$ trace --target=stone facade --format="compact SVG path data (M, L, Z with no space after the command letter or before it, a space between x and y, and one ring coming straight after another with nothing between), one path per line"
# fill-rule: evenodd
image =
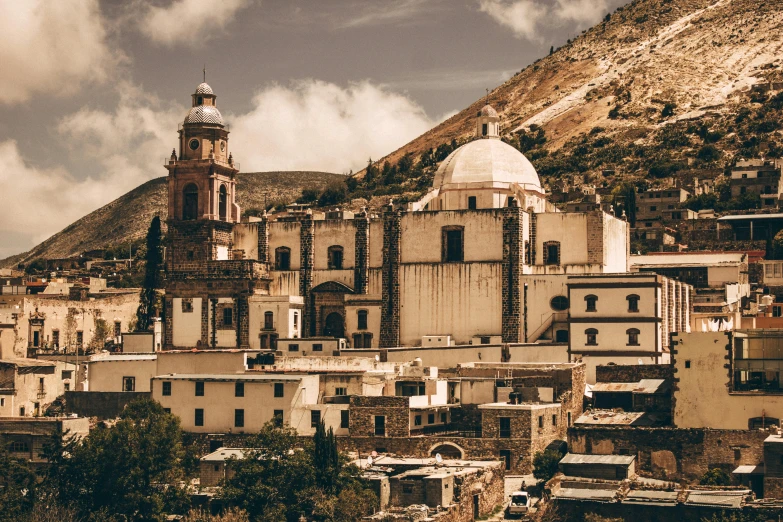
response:
M353 218L356 226L355 240L354 289L355 294L367 294L369 285L369 272L370 238L369 236L370 222L365 210Z
M398 346L400 342L400 270L401 212L391 210L384 215L383 261L382 274L382 303L381 318L380 347L387 348Z
M511 343L526 342L522 337L522 323L521 294L522 290L520 282L523 274L522 266L524 262L524 245L522 225L521 209L514 207L504 209L503 224L503 252L502 271L503 275L502 282L502 339L504 343Z
M349 431L352 437L370 436L375 438L376 417L385 416L385 435L378 435L378 439L410 436L410 424L409 405L410 401L408 397L384 396L351 396L350 401L350 418Z
M596 367L596 382L602 382L609 383L613 382L620 383L633 383L638 382L643 379L673 379L674 375L673 366L669 365L600 365Z

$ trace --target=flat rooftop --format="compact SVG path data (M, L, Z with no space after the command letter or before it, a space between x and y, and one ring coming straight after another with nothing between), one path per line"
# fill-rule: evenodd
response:
M480 409L500 409L523 410L536 410L554 407L561 408L561 403L545 403L541 404L535 403L528 403L514 404L502 402L494 403L481 404L477 407Z
M623 465L630 466L635 460L635 456L629 455L595 455L568 453L561 459L560 464L568 464L570 465L577 464L596 465L594 464L615 465Z
M239 459L243 459L248 449L244 448L227 448L223 447L199 459L204 462L223 462L232 458Z
M293 382L301 380L307 376L301 375L296 376L290 375L258 375L241 373L243 374L166 374L153 377L156 380L182 380L205 381L227 382L244 381L272 382L289 381Z

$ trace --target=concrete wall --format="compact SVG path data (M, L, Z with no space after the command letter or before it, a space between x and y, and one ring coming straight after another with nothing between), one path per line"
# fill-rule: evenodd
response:
M194 347L201 341L202 315L202 307L204 304L201 298L191 298L189 299L192 304L192 311L185 311L183 308L183 298L173 298L173 344L176 346L189 347Z
M105 359L93 360L89 362L88 371L88 390L95 392L123 392L123 377L131 377L135 379L135 392L150 392L150 381L157 374L157 360L153 359L139 360L132 358L109 357Z
M278 247L286 247L290 249L290 270L295 271L300 269L300 223L296 222L283 222L273 221L268 224L269 236L269 257L272 269L274 268L275 258L275 252Z

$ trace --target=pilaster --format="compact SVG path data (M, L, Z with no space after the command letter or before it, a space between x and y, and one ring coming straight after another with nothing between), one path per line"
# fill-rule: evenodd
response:
M382 303L379 347L386 348L400 346L400 294L399 279L400 257L401 227L401 211L389 208L383 218L384 231L382 275Z
M369 274L369 220L366 210L363 210L355 216L354 221L356 227L355 240L354 290L356 294L367 294Z
M513 343L524 342L522 327L523 308L522 297L522 279L524 254L523 249L522 210L517 207L508 207L503 210L503 253L502 268L503 272L502 283L502 342L507 343Z
M300 259L299 292L304 301L304 306L302 318L302 337L311 337L316 335L315 328L316 324L313 315L313 307L311 301L312 277L314 262L314 253L313 249L314 237L314 222L311 214L307 214L300 222Z

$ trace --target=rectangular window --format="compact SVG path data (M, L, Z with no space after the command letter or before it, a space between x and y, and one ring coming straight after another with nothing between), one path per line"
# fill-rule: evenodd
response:
M290 270L290 250L286 248L278 248L276 251L276 270L285 271Z
M194 422L195 426L204 426L204 410L199 408L200 409L195 409L195 417Z
M553 426L557 426L557 415L553 414L552 417L552 424Z
M741 458L741 450L739 449L734 449L734 459L736 460L740 460Z
M84 336L82 331L77 331L76 334L76 346L80 349L83 345Z
M416 415L414 418L414 425L417 426L421 426L422 424L422 416L420 415Z
M226 308L223 308L223 326L233 326L233 308L228 307L224 307Z
M476 196L469 196L468 199L468 209L473 210L477 209L477 200Z
M244 427L244 409L235 409L234 427L240 427L238 428Z
M274 410L273 417L274 424L279 427L283 425L284 415L284 414L283 410Z
M511 438L511 418L507 417L501 417L498 419L499 423L499 438Z
M59 330L53 330L52 333L52 344L54 348L59 348L60 333Z
M347 388L345 387L339 387L335 388L335 395L338 396L343 396L347 395Z
M323 350L323 344L321 343L314 343L312 346L312 351L317 352L322 352Z
M5 398L0 398L0 406L4 407L5 405Z
M274 327L274 316L273 312L265 312L264 317L264 329L269 330L273 329Z
M440 415L440 417L441 423L445 424L447 423L448 415L446 412L442 412Z
M313 428L317 428L321 421L321 411L319 410L311 410L311 427Z
M171 408L163 408L164 412L167 414L171 414Z
M193 299L191 298L183 298L181 302L181 309L182 313L193 313Z
M691 367L691 362L690 360L686 360L685 363L685 368L688 369Z
M539 428L543 428L544 423L543 418L543 416L539 416L538 419L538 424Z
M299 344L289 344L288 352L298 352L299 350Z
M463 262L463 228L457 229L445 229L443 235L443 262Z
M544 252L546 256L545 263L547 265L560 265L560 242L552 242L545 245L545 250Z
M284 397L284 384L282 383L274 383L274 397L277 398Z
M773 306L772 309L772 316L775 317L781 317L781 312L783 309L783 307L779 306Z
M114 324L114 337L119 337L121 334L121 322L117 321Z
M236 382L235 385L235 397L244 397L245 388L244 387L244 382Z
M366 330L368 327L368 312L365 310L359 310L357 313L357 330Z
M572 422L571 412L567 412L567 423L568 427L570 427L572 423L571 420Z
M500 451L499 449L499 454L500 460L502 460L503 461L505 466L505 470L510 470L511 468L511 450L502 449Z
M162 382L162 395L165 396L171 396L172 383L170 382L164 382L166 381Z
M435 415L434 413L430 413L429 415L428 413L428 424L434 424L435 422Z
M385 421L385 416L374 416L374 436L386 436Z
M135 391L135 377L129 377L125 376L127 377L123 377L122 384L123 382L123 388L122 388L124 392L131 392Z
M195 383L195 396L204 396L204 383L203 381L199 381Z
M340 428L347 429L349 428L349 418L350 418L349 414L350 414L349 410L341 410L341 419Z
M61 372L61 376L62 380L69 379L71 379L73 376L73 371L71 370L64 370Z

